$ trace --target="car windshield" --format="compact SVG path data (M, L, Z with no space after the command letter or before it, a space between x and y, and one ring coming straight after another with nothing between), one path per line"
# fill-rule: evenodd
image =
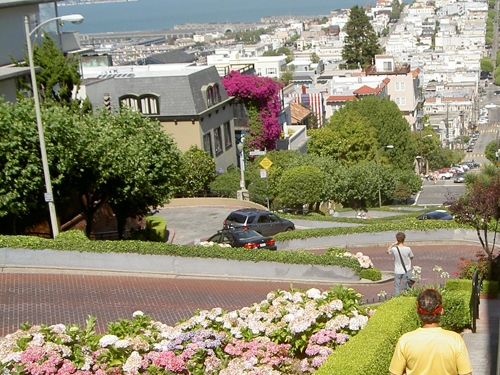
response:
M234 237L239 240L253 240L258 239L264 237L261 235L253 230L245 230L241 231L237 231L233 232Z
M235 222L237 223L244 224L246 223L247 215L243 215L238 213L233 213L228 216L227 221Z

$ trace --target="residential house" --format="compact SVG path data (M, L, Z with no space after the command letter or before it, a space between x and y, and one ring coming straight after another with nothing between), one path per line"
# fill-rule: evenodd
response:
M421 98L418 94L420 69L411 69L410 65L406 64L396 65L393 56L387 55L375 55L375 64L365 70L367 76L384 76L390 78L387 82L387 93L391 99L395 102L405 118L412 127L413 130L416 130L417 118L417 107Z
M7 101L15 102L17 93L19 89L18 82L19 77L29 77L29 67L17 67L13 66L11 59L18 61L24 61L26 49L25 16L28 16L30 30L45 21L58 16L57 11L56 1L50 0L0 0L0 33L3 37L0 40L0 81L0 95ZM61 25L57 22L52 22L43 27L43 32L48 33L54 40L64 53L80 49L77 32L61 32ZM77 26L70 24L65 24L65 30L69 25L76 30ZM37 38L34 35L32 41L35 43Z
M286 70L286 55L276 56L265 56L254 54L250 56L245 53L245 50L240 49L240 50L235 49L233 50L216 50L215 54L207 56L207 65L216 67L222 77L226 75L233 70L244 70L253 69L257 75L279 79Z
M237 155L235 133L232 121L234 117L233 98L228 95L214 66L195 66L187 64L155 64L143 66L116 66L103 71L99 68L88 68L83 71L84 84L80 95L89 98L95 109L106 107L113 111L119 111L122 105L141 112L146 117L160 121L165 132L171 134L182 151L186 151L192 146L198 146L214 158L217 168L224 171L232 164L237 165Z

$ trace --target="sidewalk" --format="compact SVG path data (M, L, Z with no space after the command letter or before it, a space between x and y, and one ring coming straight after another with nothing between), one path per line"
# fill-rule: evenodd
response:
M473 369L473 375L500 375L500 370L498 362L499 352L499 328L500 306L500 299L481 299L479 307L479 318L476 322L476 333L466 332L462 335L467 346Z

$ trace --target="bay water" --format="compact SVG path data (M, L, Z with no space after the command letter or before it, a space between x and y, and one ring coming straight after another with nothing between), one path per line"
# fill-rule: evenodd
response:
M273 16L329 15L332 10L350 8L355 5L365 6L366 1L353 0L223 0L137 0L133 1L113 2L102 2L80 5L70 5L62 6L60 1L58 7L59 15L80 14L85 17L84 23L77 25L65 26L65 30L76 30L83 34L91 33L141 31L172 29L176 25L187 23L204 23L259 22L262 17Z

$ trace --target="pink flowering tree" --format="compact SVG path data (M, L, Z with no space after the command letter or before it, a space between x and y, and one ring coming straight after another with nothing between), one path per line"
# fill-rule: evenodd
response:
M281 108L279 94L282 84L267 77L260 77L252 75L243 75L237 71L231 71L222 81L229 95L236 97L239 101L243 102L249 115L249 131L245 137L245 148L250 149L271 150L275 148L276 142L280 135L281 127L278 118Z

